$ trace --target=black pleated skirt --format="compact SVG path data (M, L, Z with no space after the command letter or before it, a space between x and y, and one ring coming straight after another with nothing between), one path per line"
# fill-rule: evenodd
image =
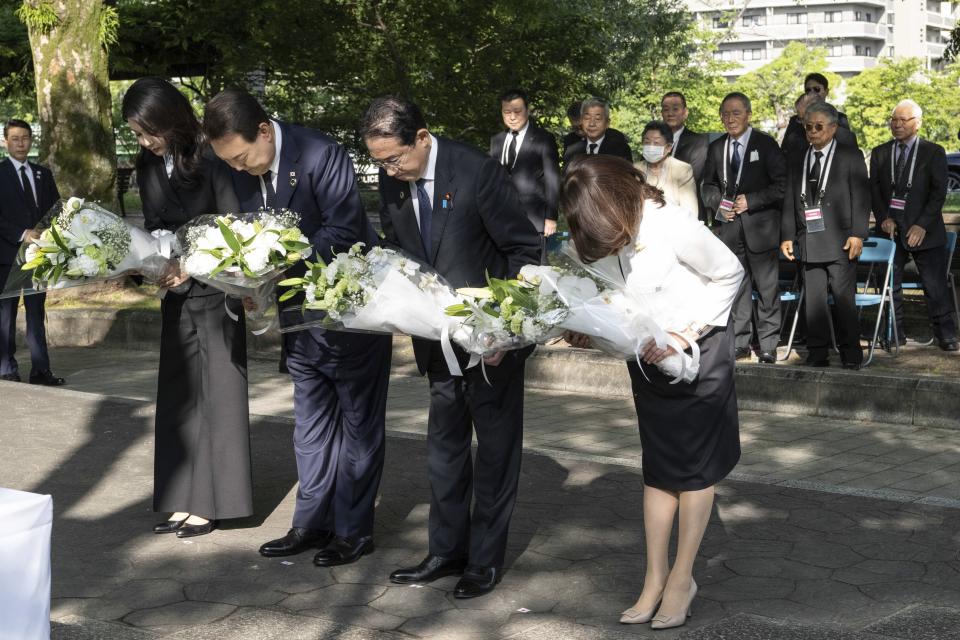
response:
M670 384L671 379L653 365L643 364L642 368L634 361L628 361L642 447L642 466L645 485L666 490L689 491L710 487L728 475L740 459L739 426L734 371L735 358L732 326L714 329L700 341L701 355L699 376L691 383Z
M246 341L243 313L238 302L230 307L239 314L239 322L231 319L226 312L223 293L195 284L187 295L168 292L161 304L162 322L155 433L154 494L153 509L159 512L186 512L210 519L245 518L253 513L247 384Z

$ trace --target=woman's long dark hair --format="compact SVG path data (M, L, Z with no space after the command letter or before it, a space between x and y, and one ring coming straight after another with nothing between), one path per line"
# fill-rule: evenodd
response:
M174 160L173 174L183 185L190 186L200 181L199 169L204 143L201 125L187 98L170 83L160 77L144 77L134 82L124 96L122 104L122 116L124 120L133 120L148 134L162 138ZM138 165L152 152L141 149Z
M643 174L626 160L611 155L580 155L571 161L566 171L561 188L560 207L569 225L571 236L579 256L587 264L616 253L632 242L642 218L644 201L649 199L661 205L665 204L662 192L646 183Z

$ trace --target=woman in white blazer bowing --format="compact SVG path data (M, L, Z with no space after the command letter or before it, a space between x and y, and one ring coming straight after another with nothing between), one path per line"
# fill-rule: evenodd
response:
M697 341L700 353L700 372L692 382L671 384L672 378L653 366L672 353L673 347L658 348L652 341L640 349L639 362L628 361L640 431L644 485L643 506L647 564L643 590L635 605L624 612L620 622L631 624L649 622L656 630L684 625L697 589L691 572L713 506L714 486L734 468L740 457L737 405L734 383L734 341L728 318L744 272L735 255L701 223L665 202L661 192L647 184L638 169L618 158L606 156L584 156L571 165L562 183L561 204L579 258L646 297L655 320L685 349ZM678 548L672 569L668 561L668 548L675 516L679 510ZM573 346L589 347L589 337L568 332L567 339Z
M647 183L662 191L665 201L680 208L689 217L697 219L700 208L697 194L698 186L695 181L692 167L687 163L677 159L670 155L673 143L673 132L669 126L659 121L652 121L645 126L642 136L642 160L635 165L645 177Z

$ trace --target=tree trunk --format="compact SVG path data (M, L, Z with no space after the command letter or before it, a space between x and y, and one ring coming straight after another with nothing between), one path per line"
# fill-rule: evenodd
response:
M41 129L40 160L52 169L60 191L64 198L73 195L103 202L108 208L116 206L116 159L108 75L108 55L100 40L100 27L104 0L25 0L26 4L36 6L42 3L52 8L58 19L51 29L38 29L28 24L29 36L34 64L38 111Z

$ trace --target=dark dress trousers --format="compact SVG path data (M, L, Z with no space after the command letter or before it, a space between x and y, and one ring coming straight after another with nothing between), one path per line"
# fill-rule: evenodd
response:
M895 139L873 149L870 162L870 176L872 207L877 224L877 235L887 236L881 230L882 222L888 218L893 219L897 228L893 299L899 338L904 338L902 283L903 269L908 258L912 257L918 270L934 334L941 341L954 341L957 337L957 329L952 313L952 305L946 279L946 232L942 212L946 196L946 187L948 171L945 151L942 146L919 138L914 145L895 184L891 184L891 156L894 152ZM927 230L924 239L917 247L908 247L906 243L907 232L915 224ZM904 210L889 209L891 197L906 199ZM907 187L913 154L917 154L912 186Z
M613 155L624 159L633 164L633 158L629 143L625 135L621 132L612 128L608 128L605 133L602 141L597 150L597 154L602 154ZM565 150L563 158L565 167L571 159L577 155L587 153L589 141L583 137L580 141L572 144Z
M779 338L780 310L778 283L778 259L783 196L786 182L786 162L780 148L772 137L753 128L742 156L743 168L740 186L734 185L736 173L728 168L729 184L723 185L723 165L730 160L724 158L724 144L729 135L719 138L709 145L701 193L705 208L712 219L716 215L724 190L730 199L745 194L749 209L729 222L714 221L714 228L720 238L740 259L748 275L744 280L732 311L736 349L749 348L751 335L752 287L757 293L756 331L762 352L775 353Z
M184 293L167 291L161 302L161 333L155 426L154 491L153 510L160 512L186 512L210 519L245 518L253 513L247 380L246 340L242 309L237 300L230 306L240 320L234 322L226 312L224 293L193 281ZM145 228L150 231L162 229L173 231L198 215L238 211L228 166L209 153L203 157L198 177L189 183L181 179L175 171L169 179L162 158L143 150L136 161L136 178L142 202Z
M803 154L809 145L806 136L804 125L798 116L792 116L789 121L781 143L781 149L788 158L795 154ZM838 144L859 150L858 140L849 127L849 123L845 114L839 113L837 130L835 134L835 139Z
M385 449L385 415L393 337L386 335L353 333L308 329L283 334L287 355L287 365L294 384L295 431L294 441L299 483L292 526L331 531L341 537L352 538L372 535L375 503L382 474ZM371 246L379 242L361 203L352 161L345 149L321 132L279 122L282 131L275 206L292 210L301 216L300 228L310 241L318 257L328 262L334 252L345 251L360 240ZM255 211L263 207L259 177L237 171L233 180L243 209ZM280 312L282 326L300 323L299 302L295 299ZM303 265L295 265L287 274L303 273Z
M710 223L710 219L703 205L700 192L709 144L709 137L705 134L697 133L685 127L681 134L674 141L671 156L692 166L698 201L700 208L698 215L704 221Z
M52 174L48 168L27 162L34 178L36 207L30 204L24 191L21 177L8 157L0 163L0 291L4 289L10 271L16 260L23 232L36 226L51 207L61 198ZM24 303L26 315L26 337L31 356L32 371L44 371L50 368L44 321L45 293L24 295ZM15 353L16 349L16 321L18 310L19 296L0 298L0 374L19 374Z
M429 553L448 558L468 558L470 565L487 568L503 566L509 523L516 499L522 446L524 363L531 350L509 351L498 366L487 366L488 385L479 366L464 370L463 378L450 375L438 341L412 340L418 368L429 377L430 391L427 450L431 497L429 524ZM527 218L507 174L499 162L466 145L438 137L431 235L431 255L426 257L408 184L380 172L381 220L386 240L428 263L454 287L485 286L485 273L497 278L512 277L526 264L538 264L540 248L536 230ZM478 445L475 463L471 456L472 429L476 430ZM465 352L456 348L462 368L468 360ZM449 206L440 206L443 198Z
M849 237L866 238L869 230L870 192L865 162L860 151L837 143L822 199L815 192L814 185L804 173L804 152L790 159L781 225L781 239L794 241L794 253L803 264L805 288L804 298L809 360L825 360L829 353L831 314L827 303L828 293L832 293L835 302L838 344L843 362L858 365L862 362L863 354L860 344L858 314L855 303L857 262L850 260L843 246ZM805 211L808 205L821 207L824 226L822 231L808 232ZM808 174L816 159L812 152L808 164ZM820 165L825 168L828 158L824 155ZM806 202L801 197L805 190Z

